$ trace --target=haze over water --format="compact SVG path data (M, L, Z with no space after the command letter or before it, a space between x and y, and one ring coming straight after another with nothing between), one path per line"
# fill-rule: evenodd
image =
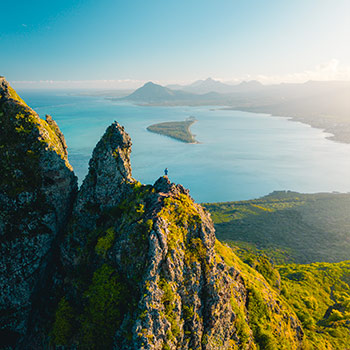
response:
M69 159L81 183L87 172L89 160L93 149L107 127L115 120L125 127L133 142L131 159L134 178L144 183L154 183L158 177L163 175L164 168L168 167L171 181L182 184L190 190L190 194L199 202L213 202L251 199L267 194L275 190L292 190L302 192L310 192L333 191L346 192L350 191L350 145L339 143L326 139L327 134L302 123L290 121L286 118L236 111L226 111L208 107L146 107L112 102L99 97L71 96L61 92L19 91L22 98L43 117L47 114L51 114L58 124L65 136L68 145ZM157 122L183 120L192 115L198 120L191 128L200 144L186 144L167 137L147 132L146 127Z

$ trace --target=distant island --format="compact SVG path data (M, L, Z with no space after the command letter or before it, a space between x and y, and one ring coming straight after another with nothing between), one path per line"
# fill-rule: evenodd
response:
M186 143L199 143L195 139L193 135L190 130L190 126L197 121L194 117L190 117L185 120L177 122L164 122L152 125L147 127L147 130L151 132L167 136Z

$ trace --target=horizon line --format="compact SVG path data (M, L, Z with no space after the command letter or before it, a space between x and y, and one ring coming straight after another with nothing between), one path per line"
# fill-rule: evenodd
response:
M89 89L102 90L100 89L109 90L132 90L137 89L150 82L165 87L173 85L184 87L200 81L212 80L230 86L236 86L242 83L258 82L264 86L270 86L286 84L300 85L311 82L330 83L350 83L350 79L307 79L303 81L283 81L267 83L257 79L233 79L227 80L209 77L205 79L199 79L192 81L182 81L178 82L170 81L146 80L122 79L107 79L85 80L16 80L10 81L13 86L17 88L38 89L44 88L47 89L84 89L91 90ZM5 75L0 77L2 77L6 79Z

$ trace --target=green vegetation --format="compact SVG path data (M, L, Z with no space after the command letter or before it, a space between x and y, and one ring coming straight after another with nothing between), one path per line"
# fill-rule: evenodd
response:
M68 340L72 337L73 333L74 312L72 308L67 301L65 297L60 300L55 316L55 320L51 334L52 338L54 344L60 345L64 345L68 343Z
M275 263L285 263L289 262L306 263L321 261L328 262L337 262L350 259L350 218L349 214L350 200L350 194L323 193L315 194L304 194L282 191L284 192L275 192L263 198L246 201L204 204L206 208L210 211L215 225L217 237L234 248L235 253L244 258L250 253L268 255Z
M201 219L193 201L188 196L183 194L179 194L178 197L171 197L165 198L164 202L165 206L159 214L163 218L167 221L169 225L168 228L169 232L167 236L169 251L168 255L172 250L183 249L184 243L189 252L206 254L201 245L203 243L199 240L193 237L188 243L187 234L190 229L194 231L196 230L198 223L200 223ZM191 254L192 258L197 254ZM189 258L188 254L187 258Z
M22 112L22 106L18 107L21 111L12 116L6 113L0 120L0 168L2 175L0 179L0 185L4 190L8 189L8 194L14 197L24 191L33 191L38 187L42 180L39 171L40 167L39 164L40 152L42 148L41 143L37 141L35 133L37 129L35 118L32 114Z
M172 289L171 283L169 282L165 279L160 279L159 286L162 291L163 291L162 302L164 304L165 310L165 315L166 319L170 322L171 326L171 330L169 331L167 335L168 339L172 340L172 339L177 337L180 333L180 328L178 322L179 321L176 316L176 313L174 312L175 306L175 295Z
M236 316L234 322L239 340L239 346L232 340L232 349L245 349L253 338L256 349L297 349L299 342L295 335L292 322L287 321L291 316L295 321L294 325L298 324L298 318L280 294L280 277L278 271L274 268L267 258L261 257L255 259L251 256L252 267L244 263L234 254L230 248L217 241L215 245L217 263L223 258L225 262L236 270L243 279L248 292L247 301L241 300L233 284L231 306ZM200 238L189 237L187 232L196 232L196 227L205 217L199 212L199 208L186 195L180 195L173 197L169 197L164 200L165 205L159 216L168 222L168 257L176 261L178 256L184 255L186 269L191 270L191 265L200 263L203 271L209 271L211 262L207 260L208 252ZM170 346L178 333L174 326L177 321L173 312L175 305L175 297L178 286L161 279L159 285L163 292L163 302L165 306L165 316L172 326L168 341L165 345ZM182 312L185 330L187 321L199 316L189 305L182 304ZM201 343L219 347L223 345L221 339L216 339L208 334L204 334ZM214 288L220 293L220 282ZM186 286L186 276L185 276L182 286Z
M71 169L62 147L61 141L56 133L60 129L55 130L45 121L39 118L33 110L29 108L13 89L8 84L7 88L0 92L0 116L0 170L2 175L0 179L0 185L11 197L15 197L20 193L25 191L30 192L38 188L43 180L39 173L40 166L39 162L42 152L48 148L54 151L62 157L66 161L66 165ZM8 100L12 105L6 107L6 113L3 112L3 103L9 98L14 100Z
M165 135L183 142L188 143L196 143L194 136L190 131L190 127L196 120L190 117L184 121L178 122L165 122L151 125L147 127L147 130L154 133Z
M81 296L81 300L74 302L73 306L70 305L66 297L62 298L58 305L51 334L52 343L59 346L69 345L76 341L85 349L101 349L111 348L114 334L116 329L120 324L122 320L122 315L129 300L129 296L127 291L125 282L122 281L116 270L107 264L104 264L94 272L91 282L88 288Z
M350 260L338 263L315 263L307 265L291 264L274 266L269 259L261 255L257 256L251 254L243 261L260 273L279 296L282 301L288 304L295 313L290 312L290 316L297 318L301 321L305 335L304 349L331 350L349 349L350 339ZM263 349L272 349L283 348L278 341L279 346L275 346L276 336L272 337L275 320L269 318L269 311L266 305L266 287L253 280L254 273L232 253L228 247L216 242L217 253L224 257L226 263L240 270L245 279L249 293L248 303L249 319L248 323L253 332L255 341ZM236 309L238 318L245 317L243 312L240 316L240 311ZM241 334L247 334L248 327L243 333L240 329Z
M280 294L280 277L278 272L266 257L261 256L257 258L250 254L250 266L243 262L234 254L230 248L217 241L215 245L217 263L223 259L227 264L235 269L243 279L247 292L246 301L240 299L241 297L232 284L232 295L231 306L236 316L234 322L239 340L239 346L232 340L232 349L244 349L253 339L256 349L297 349L299 342L293 329L298 323L298 318ZM196 227L205 217L198 207L185 195L171 196L164 200L164 207L160 213L160 217L166 220L168 224L168 257L176 262L179 256L184 256L185 268L190 271L193 264L201 264L202 272L209 271L211 263L208 259L208 252L200 238L189 237L187 232L196 232ZM165 307L165 316L172 326L166 345L170 346L173 342L173 337L176 338L177 330L173 327L177 320L174 316L175 298L176 290L180 287L161 279L159 285L163 292L163 300ZM183 323L186 330L186 322L199 316L186 302L182 307ZM202 338L202 343L218 347L222 346L221 340L205 333ZM215 288L220 294L220 282L215 284ZM294 324L288 321L290 316L294 319ZM182 285L186 286L186 274Z
M243 280L248 292L246 305L242 302L239 304L236 299L231 300L231 305L236 314L235 324L241 343L238 349L244 349L252 336L257 349L298 349L298 341L292 328L292 323L285 320L293 318L297 323L297 316L280 293L273 278L271 278L272 284L271 286L264 277L254 269L240 260L228 246L216 241L215 248L217 255L217 259L223 258L226 264L238 271ZM259 265L261 271L266 271L268 276L278 275L278 271L271 274L270 267L262 267L263 261ZM233 296L238 294L233 288Z
M51 176L59 169L64 170L64 162L60 164L58 154L65 160L67 167L71 168L67 160L59 138L56 133L60 129L53 130L47 122L39 118L33 110L29 108L11 87L4 81L0 87L0 186L4 203L16 203L16 206L8 205L3 206L0 215L0 222L4 217L6 224L5 233L0 237L0 241L10 241L22 236L25 231L28 238L52 231L53 227L47 225L46 215L53 210L52 203L48 203L45 189L54 182ZM54 164L54 171L49 171ZM22 194L23 198L19 199Z
M11 86L8 86L8 91L10 98L14 99L15 101L19 102L25 106L27 106L27 105L23 100Z
M97 243L95 247L95 250L97 254L102 256L105 257L107 252L112 246L114 242L115 236L114 228L112 227L108 229L107 228L105 236L99 237Z
M282 286L281 293L294 309L303 324L306 335L312 348L317 349L347 349L350 342L350 261L338 263L315 263L308 265L296 265L296 264L276 266L281 276Z
M52 342L56 345L65 345L74 346L79 343L82 349L111 349L115 333L123 321L126 313L131 317L121 336L129 340L133 323L132 315L139 313L137 306L143 287L141 283L145 272L147 253L148 235L153 227L153 220L146 217L146 209L148 198L154 194L153 186L145 186L138 182L132 182L127 197L118 205L99 213L96 206L89 204L87 209L91 215L99 214L100 220L97 228L89 232L83 232L84 244L76 245L77 264L73 270L67 272L68 285L66 286L67 294L63 297L64 303L60 302L57 307L52 330ZM78 222L73 221L69 234L71 240L70 244L74 245L75 230L79 230ZM120 249L120 245L124 246L119 251L119 264L115 263L115 255L111 256L108 252L114 248ZM71 315L66 319L61 311L69 304Z
M89 288L84 294L86 301L86 305L83 313L80 317L81 321L81 329L82 335L81 337L84 347L88 349L102 349L111 348L115 331L120 324L121 320L121 307L125 297L126 292L124 291L125 285L119 281L119 276L111 266L104 264L94 274L92 283Z
M248 308L249 316L249 322L251 326L253 333L254 339L261 349L272 350L277 349L277 341L275 337L272 332L272 328L269 324L270 319L269 315L269 311L265 301L259 289L253 288L249 290L248 298L249 298Z
M217 241L215 245L217 263L223 258L226 264L234 268L243 280L247 293L246 300L239 301L241 297L232 284L232 295L231 306L236 316L234 322L239 340L239 346L232 340L232 349L244 349L253 340L256 349L297 349L299 340L295 336L295 328L301 323L300 332L305 334L303 349L345 350L350 341L349 331L350 325L350 262L336 263L316 263L309 265L280 265L276 267L263 253L273 251L260 249L247 243L235 249L243 257L244 261L238 258L229 247ZM52 332L52 340L57 345L78 343L89 349L101 349L100 344L109 347L115 332L123 320L126 312L132 310L142 319L148 316L135 306L140 297L139 282L143 272L144 261L142 257L147 234L153 228L153 221L145 217L148 196L153 195L153 188L136 182L131 185L132 191L126 200L103 214L104 227L91 233L91 240L86 268L97 265L90 278L85 278L78 290L83 304L69 304L69 298L63 298L57 308L55 321ZM165 198L163 208L158 216L168 223L168 258L174 262L182 255L187 271L194 264L200 263L204 272L211 267L206 259L208 253L199 237L189 237L189 232L197 232L197 227L204 218L200 208L185 194ZM159 276L158 286L162 293L162 302L164 309L160 311L170 324L163 346L164 350L176 344L183 327L185 337L191 337L186 331L187 325L199 316L192 306L182 299L182 311L180 320L176 309L179 286L176 281L170 281L163 276ZM308 202L308 196L298 195L300 199L295 198L296 194L275 194L275 198L263 203L256 201L245 206L236 214L242 217L259 216L262 211L272 214L279 210L287 211L292 209L299 208ZM123 241L128 235L126 255L121 258L124 266L134 265L133 271L128 270L128 276L120 274L109 259L107 253L117 240ZM204 334L202 338L203 344L220 344L220 340ZM225 212L219 212L222 221L230 222L229 206ZM183 286L188 285L188 277L184 275ZM124 331L123 336L129 340L130 334ZM320 207L318 195L314 202ZM112 220L116 225L110 227ZM129 332L132 328L132 321L129 327Z

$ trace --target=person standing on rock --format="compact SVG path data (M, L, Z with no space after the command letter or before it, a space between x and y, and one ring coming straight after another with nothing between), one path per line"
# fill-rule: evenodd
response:
M168 168L165 168L164 173L167 178L168 175Z

